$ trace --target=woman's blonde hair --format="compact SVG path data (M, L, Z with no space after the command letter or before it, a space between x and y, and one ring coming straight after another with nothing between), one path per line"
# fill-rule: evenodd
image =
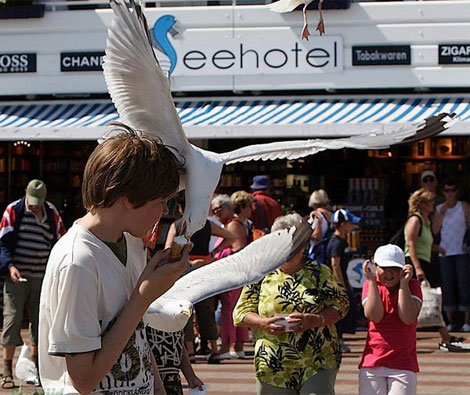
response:
M157 198L167 198L176 193L179 185L180 174L184 173L183 165L173 152L158 139L143 136L131 128L119 123L118 128L119 134L106 140L96 147L89 158L85 168L82 186L82 194L84 207L88 210L111 207L120 197L126 196L131 204L136 208L140 207L148 202Z
M234 192L231 196L231 200L234 210L235 214L239 214L243 208L244 208L248 205L252 205L251 204L254 200L252 195L245 191L242 190Z
M310 197L308 205L310 207L315 209L319 207L324 207L328 205L330 201L328 196L325 190L321 189L313 191Z
M420 211L420 205L423 203L433 203L435 198L435 194L423 188L422 188L412 193L408 201L409 210L409 214L415 213Z

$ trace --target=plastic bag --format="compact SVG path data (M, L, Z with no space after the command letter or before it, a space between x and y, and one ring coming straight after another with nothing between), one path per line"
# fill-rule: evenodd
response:
M423 280L421 283L423 296L423 303L418 318L418 328L429 327L441 327L445 326L442 316L442 295L441 288L432 288L427 280Z
M37 385L39 384L38 378L38 374L36 366L34 362L30 359L30 355L29 348L25 343L21 348L20 354L15 367L15 374L18 379L28 384Z

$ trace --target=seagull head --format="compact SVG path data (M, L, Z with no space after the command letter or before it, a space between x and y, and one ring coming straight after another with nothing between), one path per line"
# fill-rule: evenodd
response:
M169 332L175 332L184 328L192 313L192 306L191 302L187 300L167 299L164 298L156 301L152 304L147 312L146 318L150 326L162 331Z

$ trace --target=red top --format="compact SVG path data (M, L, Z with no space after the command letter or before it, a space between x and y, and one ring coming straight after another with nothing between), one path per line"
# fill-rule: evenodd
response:
M262 211L265 218L264 221L258 210L255 203L252 204L252 216L253 224L254 228L261 229L266 227L271 228L274 221L277 217L284 215L284 214L280 205L276 200L269 196L266 191L254 191L252 194L254 198L256 198ZM267 224L264 222L267 221Z
M413 324L409 325L404 324L399 317L398 310L398 289L392 293L377 279L378 290L384 307L384 315L381 321L377 323L369 321L367 338L365 347L359 367L384 367L415 372L419 371L417 359L416 342L416 335L417 319ZM412 296L422 301L422 293L419 281L415 279L411 279L409 285ZM362 292L362 302L364 303L368 295L369 281L365 281Z

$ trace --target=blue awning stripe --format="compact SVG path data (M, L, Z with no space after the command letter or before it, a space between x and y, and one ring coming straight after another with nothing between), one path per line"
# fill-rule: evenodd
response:
M269 100L259 106L255 109L254 110L253 108L251 113L247 114L236 122L237 125L242 124L244 124L247 120L251 119L254 115L262 113L265 110L275 102L273 100Z
M400 123L421 121L440 112L456 112L459 119L470 119L470 96L447 96L436 97L423 95L409 98L396 96L380 98L376 97L340 98L334 96L317 98L311 97L306 98L234 99L221 98L192 100L180 99L175 100L177 110L183 125L207 126L256 125L298 125L321 124ZM119 118L111 101L76 101L74 102L26 103L22 104L10 103L0 104L0 128L47 128L92 127L103 126Z

